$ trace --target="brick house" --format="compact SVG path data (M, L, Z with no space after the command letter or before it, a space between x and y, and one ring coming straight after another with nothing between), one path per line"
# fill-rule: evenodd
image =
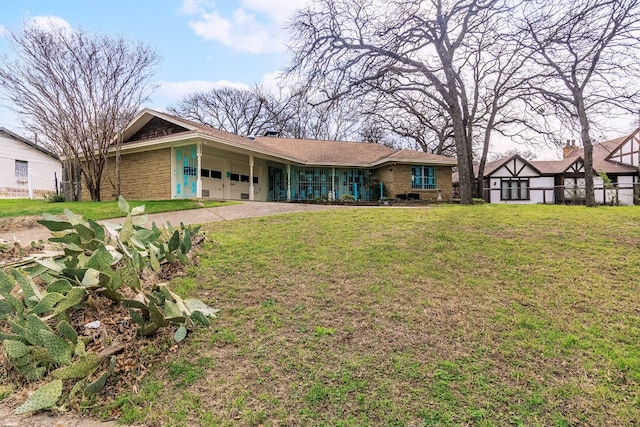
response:
M234 200L289 201L336 200L347 193L360 201L378 201L381 189L384 196L425 199L450 201L452 168L456 163L456 159L412 150L393 150L382 145L352 142L291 139L266 136L258 137L244 137L222 131L168 114L145 108L124 130L121 152L121 193L126 199L141 200L187 198L205 198ZM110 198L111 182L115 182L115 156L113 151L107 162L102 188L104 199Z

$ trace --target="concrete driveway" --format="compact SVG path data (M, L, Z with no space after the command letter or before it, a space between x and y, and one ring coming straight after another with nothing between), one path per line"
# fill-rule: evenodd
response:
M168 212L148 215L147 227L151 227L153 221L159 226L169 222L175 226L182 222L186 224L201 224L246 218L260 217L299 212L310 212L334 209L349 209L354 207L341 206L275 202L244 202L225 206ZM46 241L51 235L48 229L38 224L35 228L4 233L0 234L0 238L11 242L16 241L23 246L28 245L33 241L41 240ZM98 222L106 222L121 223L124 218L116 218Z

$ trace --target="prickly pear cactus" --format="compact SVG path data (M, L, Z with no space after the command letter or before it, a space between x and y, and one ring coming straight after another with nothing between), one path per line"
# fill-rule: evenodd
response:
M15 410L15 414L21 414L36 411L53 407L61 396L62 392L63 384L61 380L55 380L42 386L31 394L31 395L26 402Z
M129 308L132 320L139 325L139 335L152 335L160 328L170 326L178 327L173 339L178 343L186 338L189 327L208 324L217 311L196 300L184 300L165 285L157 285L150 291L143 291L139 273L148 268L158 273L166 263L190 263L187 254L192 248L192 239L200 227L175 227L168 223L162 230L154 223L150 229L145 228L147 217L142 206L132 208L122 197L117 205L127 215L123 225L115 224L102 225L66 210L63 219L48 214L39 222L50 230L53 236L49 240L61 246L65 254L58 258L44 258L21 270L0 271L0 341L11 367L29 381L38 381L47 375L54 379L33 392L27 401L15 411L20 414L54 407L62 397L63 383L71 387L70 398L81 390L84 396L98 393L107 384L108 376L113 375L117 359L112 356L108 371L98 372L106 357L87 350L90 338L80 337L70 322L75 310L90 308L95 301L95 295L100 295ZM134 299L125 299L132 288L138 294Z

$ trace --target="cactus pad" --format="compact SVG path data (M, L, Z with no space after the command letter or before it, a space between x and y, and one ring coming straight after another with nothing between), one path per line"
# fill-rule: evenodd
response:
M63 385L61 380L55 380L42 386L33 392L26 402L15 410L15 414L21 414L53 407L62 394L62 387Z
M102 361L102 357L94 353L88 353L83 357L69 366L62 367L52 372L52 377L59 379L76 379L85 378L95 371Z
M62 320L57 327L57 331L61 336L70 341L75 345L78 341L78 336L76 331L66 320Z
M71 361L72 352L68 342L64 339L48 331L40 330L39 334L42 345L47 351L51 360L59 364L70 365L72 360Z

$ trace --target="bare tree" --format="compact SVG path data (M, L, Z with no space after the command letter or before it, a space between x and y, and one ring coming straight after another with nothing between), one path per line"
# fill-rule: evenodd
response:
M306 87L299 87L288 97L282 98L281 119L283 126L283 136L294 138L329 140L350 140L359 139L362 116L357 101L346 97L342 99L329 102L321 102Z
M514 155L517 155L526 160L529 161L535 160L537 157L536 153L529 150L523 150L516 148L512 149L502 152L489 154L488 161L494 161L510 157Z
M375 121L379 126L383 126L396 136L395 146L406 147L434 154L455 156L455 148L452 125L449 116L433 103L431 98L424 96L420 93L398 91L390 93L380 93L377 98L366 107L370 121Z
M473 158L473 128L477 106L473 95L478 85L470 65L479 49L483 35L492 34L492 28L500 15L508 9L502 0L459 0L448 2L437 0L316 0L310 7L297 13L291 23L293 60L290 72L302 75L329 99L338 99L344 95L358 93L367 94L372 91L420 93L429 98L451 121L460 178L460 195L462 203L471 204L474 189Z
M492 136L496 133L506 136L513 133L531 130L538 134L545 132L521 112L526 105L527 93L525 87L531 76L526 67L530 59L530 52L520 49L520 42L524 35L513 26L510 9L502 20L496 21L492 32L481 34L477 49L473 52L475 59L471 61L474 79L478 83L474 92L474 105L477 109L474 115L474 124L479 130L480 152L478 166L477 194L479 198L484 194L483 183L484 170L491 144Z
M53 25L48 29L25 25L21 30L10 33L11 46L17 59L0 63L0 84L6 97L13 105L24 126L38 136L38 140L65 159L67 172L81 170L84 182L93 200L101 200L101 185L108 152L114 142L118 144L118 134L125 124L131 120L143 102L147 99L151 88L150 79L158 60L158 54L145 44L131 44L121 37L115 38L88 33L81 30L71 31L62 27ZM75 190L74 199L80 197Z
M271 92L259 86L255 86L249 90L230 88L213 89L207 92L197 92L186 97L175 106L169 108L169 111L179 116L219 129L239 135L262 135L269 131L273 131L283 137L335 140L351 139L356 133L356 128L359 118L358 114L347 101L328 103L314 103L310 93L303 88L297 88Z
M239 135L260 135L268 131L276 130L277 125L275 116L277 108L277 101L261 87L256 86L248 90L227 87L215 88L205 92L196 92L186 97L175 106L170 107L169 111L179 116L222 130Z
M528 38L523 45L523 49L530 49L538 69L536 78L531 80L530 91L544 102L543 113L552 114L563 122L579 129L584 150L586 194L586 206L595 206L594 189L592 131L596 117L610 117L617 111L637 111L639 99L637 80L639 76L638 40L640 36L640 0L577 0L572 2L533 2L523 8L522 18L523 28L528 32Z

